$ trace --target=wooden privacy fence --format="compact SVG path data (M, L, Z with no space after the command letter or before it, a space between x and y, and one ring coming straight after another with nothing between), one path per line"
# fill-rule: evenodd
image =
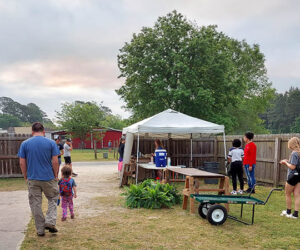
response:
M196 168L202 166L205 161L217 161L216 154L217 156L215 144L216 139L213 137L211 138L204 138L193 140L192 145L193 154L192 165L191 162L191 141L184 139L174 139L162 140L162 144L167 151L170 158L171 156L171 165L175 166L178 165L192 166ZM152 139L140 139L139 147L139 151L143 154L150 154L155 151L154 140ZM137 155L136 140L133 145L132 155Z
M291 152L287 147L287 143L290 138L294 136L300 137L300 134L280 134L278 135L259 135L255 136L254 141L257 145L257 156L256 179L260 182L276 185L282 185L286 182L287 167L279 164L280 159L288 159ZM166 148L171 159L171 165L183 165L197 167L203 166L204 161L216 161L220 162L220 172L225 173L223 137L217 137L194 139L192 143L193 153L193 159L191 164L191 140L176 139L162 140L163 144ZM31 136L29 135L20 135L0 134L0 177L18 177L22 176L17 155L21 143ZM150 154L154 152L154 139L140 139L140 151L144 154ZM226 143L227 153L231 146L232 140L238 138L242 140L242 135L236 136L226 136ZM136 155L136 141L135 141L132 152L133 155Z
M280 159L288 159L291 152L288 148L287 145L289 139L294 136L300 137L300 134L279 134L275 135L256 135L254 141L257 146L257 166L255 170L255 174L257 181L268 184L279 185L283 185L286 181L287 171L287 167L279 164ZM191 140L180 140L176 139L162 140L163 145L167 150L168 154L171 158L171 165L183 165L197 167L203 166L203 162L208 161L216 161L220 162L220 173L225 173L225 167L224 146L223 137L218 136L216 137L202 138L193 140L193 155L192 166L191 163ZM154 139L140 139L140 152L144 154L149 154L154 152ZM226 144L227 154L232 145L232 141L237 138L242 141L243 135L238 135L236 136L226 136ZM133 147L132 154L136 156L136 141Z
M0 134L0 178L7 177L22 177L22 175L21 170L19 166L19 162L17 154L21 143L25 140L31 136L32 135L18 134Z

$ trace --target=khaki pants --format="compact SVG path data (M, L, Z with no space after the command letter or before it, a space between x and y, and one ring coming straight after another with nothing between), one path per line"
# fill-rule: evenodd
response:
M57 201L59 197L59 193L58 182L54 179L49 181L28 180L29 202L30 206L35 222L36 229L38 233L44 233L45 224L54 225L56 224L57 212ZM46 214L46 219L44 216L42 209L42 192L48 200L48 210Z

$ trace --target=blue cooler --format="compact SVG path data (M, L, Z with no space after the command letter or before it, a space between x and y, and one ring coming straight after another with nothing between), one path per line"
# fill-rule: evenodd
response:
M164 149L159 149L155 150L155 163L156 167L166 167L167 163L167 151Z

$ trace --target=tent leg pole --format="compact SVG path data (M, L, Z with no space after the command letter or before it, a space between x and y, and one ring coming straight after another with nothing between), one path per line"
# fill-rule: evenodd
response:
M190 167L193 167L193 144L192 133L191 136L191 156L190 163Z
M137 154L136 169L136 185L138 182L138 168L139 154L139 134L138 132L137 143Z
M226 157L227 159L226 155L227 157L226 148L226 139L225 130L223 133L224 149L224 157L226 162Z

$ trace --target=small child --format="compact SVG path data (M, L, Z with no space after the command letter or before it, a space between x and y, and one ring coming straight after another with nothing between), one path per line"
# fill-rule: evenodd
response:
M230 170L232 177L233 190L230 194L235 195L238 194L236 193L243 194L244 185L243 174L243 164L242 159L244 156L244 152L242 148L241 147L241 141L238 139L234 139L232 143L233 148L230 149L228 156L228 160L231 164ZM239 180L240 185L240 189L237 193L237 175Z
M257 149L256 144L252 141L254 137L254 135L252 132L249 132L245 133L244 138L243 138L246 144L244 152L244 158L243 162L245 169L246 174L248 183L248 189L245 191L248 193L255 193L255 189L254 189L256 182L255 176L256 158L256 153Z
M67 217L67 212L68 208L69 208L71 216L71 220L75 218L74 214L73 205L73 195L75 199L76 197L77 199L77 192L76 188L77 186L74 179L70 177L72 173L72 169L67 165L65 165L61 170L62 177L59 181L58 185L59 185L60 194L61 198L61 204L63 212L62 219L62 221L65 221Z

